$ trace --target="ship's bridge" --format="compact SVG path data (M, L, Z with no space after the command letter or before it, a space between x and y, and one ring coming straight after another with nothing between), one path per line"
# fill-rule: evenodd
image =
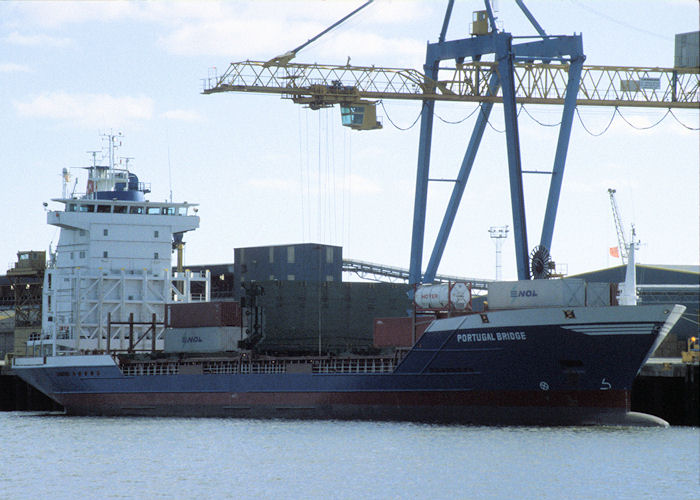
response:
M130 201L118 200L116 197L110 200L98 199L66 199L60 198L51 200L66 204L65 212L107 213L130 214L165 215L174 215L187 216L190 208L194 209L198 205L185 202L181 203L140 201Z
M95 224L130 225L136 224L149 226L154 225L161 225L170 228L171 233L179 233L193 230L199 226L199 217L195 215L198 204L184 202L180 203L139 201L84 199L70 198L72 199L58 198L51 201L65 203L65 210L53 210L47 212L47 223L66 229L90 230L91 226Z

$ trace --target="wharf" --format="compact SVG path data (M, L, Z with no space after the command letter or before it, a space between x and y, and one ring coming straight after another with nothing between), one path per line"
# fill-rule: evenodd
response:
M33 387L27 384L17 376L11 374L4 360L0 360L0 411L61 411L62 407L42 393Z
M699 386L700 372L700 365L696 363L685 363L679 358L650 358L640 371L633 384L631 405L633 411L651 414L662 418L673 425L700 426L700 390Z

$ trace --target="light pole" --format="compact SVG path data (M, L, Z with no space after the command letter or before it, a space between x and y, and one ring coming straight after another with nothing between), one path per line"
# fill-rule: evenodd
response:
M509 229L508 225L504 226L493 226L489 228L489 232L490 236L496 247L496 274L495 278L498 282L501 278L501 249L503 241L507 238L508 233Z

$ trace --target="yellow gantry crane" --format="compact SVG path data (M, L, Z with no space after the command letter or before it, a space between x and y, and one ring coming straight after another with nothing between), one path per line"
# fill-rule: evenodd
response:
M294 63L290 61L298 51L369 4L371 0L295 50L267 61L245 61L232 63L222 76L214 75L205 79L203 93L236 92L275 94L313 109L340 105L342 124L361 131L382 128L376 117L376 103L384 98L422 101L421 124L409 283L433 282L493 103L503 104L518 279L548 277L533 266L548 259L574 111L578 105L653 108L700 109L700 67L653 68L647 67L585 66L581 35L547 35L521 0L514 0L537 31L539 36L517 38L497 28L490 0L483 0L486 10L474 12L471 38L447 41L445 37L454 1L449 0L438 42L427 44L425 73L412 69L369 66L333 65ZM436 101L477 102L481 108L449 201L427 269L422 272L422 260L433 113ZM564 106L552 172L551 179L540 243L529 257L522 177L519 143L516 104L551 104ZM484 61L481 56L493 54L493 62Z
M291 63L278 64L259 61L232 62L224 75L205 78L203 93L238 92L277 94L314 109L375 99L425 100L471 102L502 102L502 95L489 87L492 75L497 71L497 62L472 62L459 64L452 70L441 69L441 79L434 81L415 69ZM698 109L700 100L700 70L696 68L656 68L583 65L576 105ZM537 62L515 64L516 99L519 104L564 104L569 65Z

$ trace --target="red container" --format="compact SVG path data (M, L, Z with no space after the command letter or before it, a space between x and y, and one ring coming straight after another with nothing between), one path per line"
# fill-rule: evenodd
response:
M375 318L374 323L374 346L378 348L385 347L411 347L413 344L413 321L411 317L396 317L392 318ZM419 322L416 326L416 340L423 334L430 322Z
M241 326L241 311L239 302L226 301L228 302L206 302L178 303L168 304L167 309L167 322L169 327L176 328L210 327L227 326Z

